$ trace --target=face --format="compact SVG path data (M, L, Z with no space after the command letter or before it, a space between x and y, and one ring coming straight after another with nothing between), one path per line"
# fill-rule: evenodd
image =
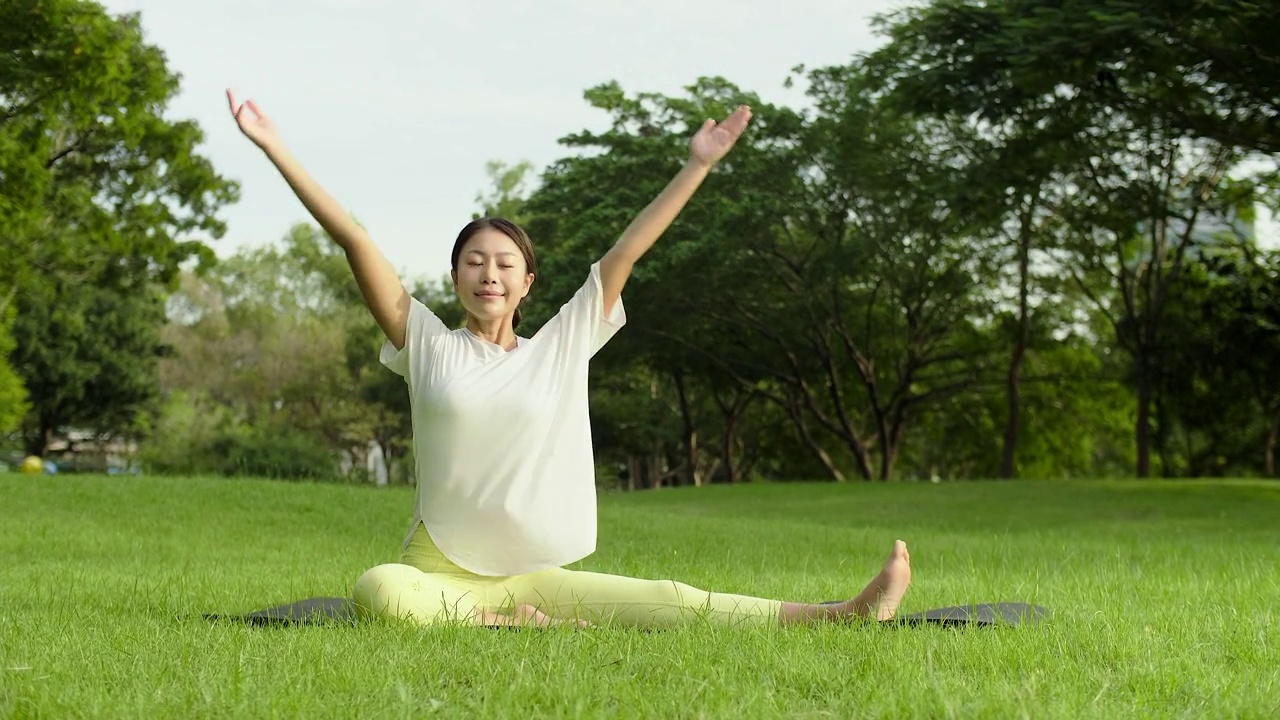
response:
M535 276L529 273L523 256L515 242L501 231L486 228L479 231L466 242L458 258L458 268L453 274L454 283L461 302L468 312L481 321L496 320L512 315L520 302L528 293Z

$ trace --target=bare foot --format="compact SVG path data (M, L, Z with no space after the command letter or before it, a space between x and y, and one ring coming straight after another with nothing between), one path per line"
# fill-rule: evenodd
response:
M893 619L909 586L911 577L910 556L905 543L900 540L895 543L888 559L879 574L853 600L817 604L807 603L783 602L779 611L779 621L785 625L822 621L840 620L855 617L874 618L880 622Z
M911 577L910 556L905 542L897 540L888 559L879 574L853 599L842 605L843 614L874 618L880 621L889 620L893 618L909 586Z

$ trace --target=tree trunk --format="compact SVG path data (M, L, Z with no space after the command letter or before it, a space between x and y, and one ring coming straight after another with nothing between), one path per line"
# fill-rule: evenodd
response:
M1019 312L1013 350L1006 378L1006 388L1007 410L999 474L1001 479L1014 479L1016 475L1016 452L1018 441L1020 422L1020 375L1024 360L1028 341L1027 266L1027 249L1024 244L1020 252L1019 265Z
M898 443L894 442L890 447L886 447L883 454L881 466L878 479L882 482L886 482L891 479L894 465L899 451Z
M727 483L734 484L738 482L738 470L735 455L736 430L739 419L739 410L735 407L732 411L726 414L724 420L724 430L722 436L722 453Z
M1019 291L1018 313L1013 350L1006 379L1007 412L999 473L1001 479L1012 479L1016 477L1016 452L1019 436L1021 401L1020 403L1020 375L1027 348L1029 332L1029 256L1037 200L1039 196L1038 186L1033 192L1030 200L1022 215L1019 231L1018 254L1018 275Z
M1020 404L1019 379L1025 345L1019 342L1015 347L1006 380L1007 408L1006 424L1004 432L999 473L1000 479L1014 479L1016 475L1016 457L1020 420Z
M673 375L682 422L682 443L685 454L685 470L687 483L694 486L701 486L703 478L699 470L699 456L697 430L691 409L682 373L677 371Z
M1169 455L1169 433L1167 429L1170 425L1166 406L1162 399L1164 395L1160 394L1153 397L1153 404L1155 409L1156 423L1152 438L1155 448L1161 464L1161 475L1165 478L1174 478L1175 466ZM1186 456L1189 464L1192 459L1192 454L1190 444L1188 444ZM1198 472L1196 476L1202 474Z
M392 438L384 436L375 439L381 451L386 474L386 484L389 486L394 484L396 465L399 459L392 447Z
M1264 475L1267 477L1276 477L1275 460L1275 451L1278 439L1280 439L1280 411L1273 416L1266 438L1264 458Z
M879 478L881 482L890 480L900 451L902 439L905 433L907 418L906 412L900 410L895 412L882 455L882 463Z
M803 411L793 400L786 409L790 415L802 439L818 459L835 482L845 482L847 477L836 467L830 456L813 437L803 416ZM871 480L870 473L864 473L864 479Z
M661 451L655 451L648 456L647 461L647 469L648 481L647 485L649 489L660 489L663 485L664 474L663 471L663 457Z
M48 448L52 444L54 433L54 428L42 418L38 422L38 426L35 432L25 434L24 439L24 443L27 454L43 458Z
M750 478L754 465L758 458L758 455L748 453L740 440L738 444L739 457L741 458L740 464L736 471L738 477L741 481Z
M741 419L753 397L751 393L735 386L732 391L730 402L725 402L718 392L713 392L712 396L721 412L724 424L721 439L721 459L725 469L725 481L731 484L739 482L740 477L736 449L738 443L737 430Z
M1140 354L1139 361L1137 420L1135 430L1135 436L1137 456L1136 465L1136 477L1141 478L1148 478L1150 474L1151 427L1150 416L1153 394L1150 377L1145 366L1145 357Z
M628 455L627 488L628 491L636 491L637 485L641 471L640 459L633 455Z

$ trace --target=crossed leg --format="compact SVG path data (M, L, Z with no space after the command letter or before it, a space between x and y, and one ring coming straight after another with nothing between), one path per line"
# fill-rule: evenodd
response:
M383 564L368 571L357 581L353 596L361 611L375 615L408 619L424 624L450 620L493 626L543 626L567 623L582 624L609 622L647 628L666 627L697 620L728 624L777 622L784 625L862 618L892 620L911 580L910 559L905 543L897 541L881 571L855 598L830 604L794 603L733 594L708 592L680 582L665 580L647 580L590 572L553 569L504 578L490 578L460 573L426 572L406 563Z

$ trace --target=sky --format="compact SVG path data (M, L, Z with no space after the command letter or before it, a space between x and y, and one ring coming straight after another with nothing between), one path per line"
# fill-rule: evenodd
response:
M607 117L583 101L586 88L616 80L628 94L643 91L678 94L700 76L722 76L770 102L803 107L803 88L782 88L793 67L841 64L884 43L869 19L908 5L907 0L682 0L471 0L467 3L397 0L105 0L109 12L140 12L148 41L164 50L171 69L182 76L180 95L169 105L169 117L195 119L206 135L203 151L220 174L241 183L242 200L222 211L228 233L211 244L219 256L281 239L293 224L312 220L262 153L238 132L225 100L226 88L254 101L276 124L292 152L313 176L368 228L374 240L406 279L444 276L454 236L479 208L476 195L489 190L486 162L530 160L538 170L568 152L557 139L584 129L603 129ZM1262 232L1275 236L1273 223Z
M211 244L219 255L281 239L293 224L311 219L263 154L238 132L225 100L226 87L255 102L276 124L292 152L313 176L368 228L374 240L407 279L447 274L453 238L479 207L475 196L489 189L485 162L530 160L537 170L568 153L557 139L584 129L603 129L607 117L584 102L586 88L616 80L628 94L644 91L678 94L700 76L722 76L770 102L802 107L803 90L782 88L794 65L841 64L882 44L868 18L906 5L904 0L661 0L471 0L465 3L398 0L105 0L111 13L140 11L148 42L164 50L171 69L182 75L181 94L169 105L169 117L196 119L207 138L202 150L222 175L241 183L242 200L223 211L228 233Z

